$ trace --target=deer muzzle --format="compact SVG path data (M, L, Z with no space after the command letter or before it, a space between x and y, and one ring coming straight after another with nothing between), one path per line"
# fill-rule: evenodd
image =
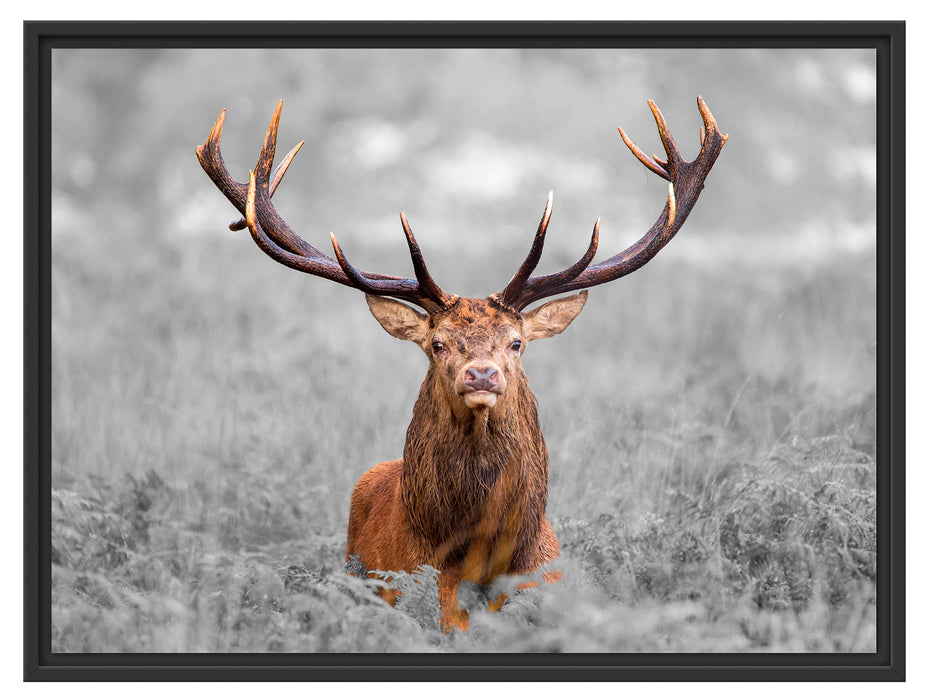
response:
M493 363L485 360L477 360L469 363L462 368L457 378L456 385L457 392L470 409L481 408L492 408L495 404L499 395L503 393L506 388L506 381L499 367Z

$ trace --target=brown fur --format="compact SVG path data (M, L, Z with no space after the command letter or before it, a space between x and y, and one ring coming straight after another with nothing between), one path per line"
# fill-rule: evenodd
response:
M520 314L489 299L459 299L451 308L427 317L393 300L368 298L373 313L391 335L418 343L432 360L415 404L402 459L378 464L361 477L352 494L348 532L347 556L358 554L367 570L412 570L424 563L439 569L442 622L445 628L468 626L468 616L458 608L457 592L460 581L468 580L484 586L500 575L529 573L559 555L559 545L545 514L549 457L539 425L535 401L519 359L528 340L560 333L583 307L585 293L546 304L548 311ZM502 390L491 407L468 407L461 393L464 368L495 365ZM383 597L393 604L397 592L387 590ZM518 352L511 347L515 339L522 343ZM432 348L437 341L444 345L440 353ZM492 610L500 607L501 599L492 603Z

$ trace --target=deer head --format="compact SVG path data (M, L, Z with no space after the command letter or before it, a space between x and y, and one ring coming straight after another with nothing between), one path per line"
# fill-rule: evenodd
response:
M431 361L427 381L433 381L453 411L465 418L464 411L478 412L495 408L499 400L515 395L514 385L526 381L521 364L521 357L528 342L553 335L565 329L581 310L588 292L582 292L573 296L553 301L527 314L522 314L504 306L494 297L483 299L458 299L447 309L428 315L391 299L366 295L371 312L386 331L397 338L418 344Z

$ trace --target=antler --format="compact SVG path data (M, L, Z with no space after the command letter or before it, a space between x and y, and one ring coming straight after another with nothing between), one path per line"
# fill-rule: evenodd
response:
M249 184L238 182L231 177L220 152L220 139L225 118L225 109L221 112L205 143L195 149L201 165L213 182L245 218L229 224L231 229L238 230L247 225L256 244L274 260L289 267L379 296L390 296L416 304L431 313L447 308L459 298L443 291L430 275L419 247L404 214L401 219L411 256L416 280L359 271L348 262L334 236L330 233L336 259L330 258L298 236L279 215L271 203L271 197L303 142L299 143L285 158L272 175L271 170L275 152L278 127L282 105L280 100L270 122L263 147L254 170L250 172Z
M683 160L661 112L653 102L649 101L666 154L666 161L654 156L652 160L631 141L619 126L618 132L632 153L651 171L669 181L669 194L664 210L651 228L637 243L598 264L590 265L598 245L599 221L595 223L589 248L579 261L561 272L530 278L540 258L552 204L552 192L548 199L545 211L530 251L521 267L503 291L493 296L500 302L519 311L534 302L550 296L603 284L633 272L647 263L669 242L684 223L700 194L704 181L728 138L719 131L715 119L700 95L697 103L704 125L701 134L701 150L696 159L690 162Z

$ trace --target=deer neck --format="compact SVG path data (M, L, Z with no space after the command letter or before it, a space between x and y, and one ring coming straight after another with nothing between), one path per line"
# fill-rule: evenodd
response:
M494 408L478 412L457 410L458 406L443 393L437 378L427 375L415 406L405 445L402 478L403 499L414 526L422 535L433 541L448 541L484 517L485 506L496 485L506 479L516 507L523 508L521 500L533 496L546 502L547 452L539 425L535 400L525 376L517 378L507 395L501 397Z

